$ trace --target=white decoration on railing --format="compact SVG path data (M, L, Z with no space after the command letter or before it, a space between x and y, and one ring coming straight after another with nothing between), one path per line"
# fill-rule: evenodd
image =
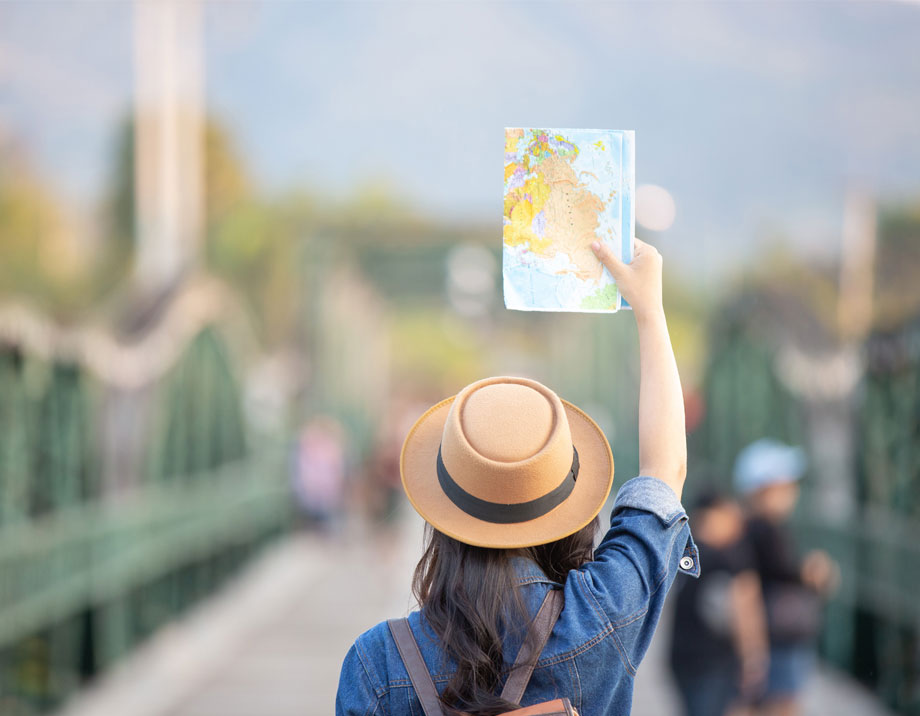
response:
M105 383L124 389L136 389L157 380L177 361L186 347L202 329L209 325L219 328L224 338L233 345L235 355L254 360L260 352L253 330L240 303L224 285L212 277L198 276L179 289L155 325L134 342L124 342L114 337L109 330L95 323L89 323L75 327L61 326L34 308L22 302L12 302L0 307L0 341L19 346L26 352L47 360L54 359L78 362Z
M790 345L781 349L777 355L775 367L777 375L783 384L794 394L814 400L832 400L845 398L850 395L859 382L864 372L864 362L858 346L846 346L839 349L818 354L809 354L794 346Z

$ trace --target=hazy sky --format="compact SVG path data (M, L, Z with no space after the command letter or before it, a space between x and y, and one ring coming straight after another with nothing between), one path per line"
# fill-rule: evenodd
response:
M856 184L893 198L920 196L920 5L901 3L531 3L211 2L204 15L209 109L231 128L252 172L267 192L300 183L340 195L367 181L392 181L393 193L445 217L493 221L500 241L502 127L507 126L609 127L637 130L637 181L665 185L677 200L677 222L658 242L690 270L734 262L762 249L767 239L779 233L805 249L830 251L836 246L845 188ZM125 2L4 2L0 4L0 130L20 143L62 194L84 201L98 194L110 165L113 127L132 102L131 7Z

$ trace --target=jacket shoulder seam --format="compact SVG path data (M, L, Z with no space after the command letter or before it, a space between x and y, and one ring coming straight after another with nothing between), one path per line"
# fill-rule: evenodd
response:
M608 614L604 611L597 598L587 583L585 575L583 571L577 571L576 576L580 582L580 588L584 597L588 600L593 609L600 619L601 623L605 625L610 625L611 621Z
M361 664L368 682L378 701L388 692L387 687L381 684L375 679L371 675L370 669L368 668L366 656L359 639L355 644L356 653Z

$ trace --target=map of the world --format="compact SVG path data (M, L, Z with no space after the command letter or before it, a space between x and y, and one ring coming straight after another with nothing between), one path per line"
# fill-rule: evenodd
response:
M634 132L619 130L505 128L503 248L504 297L507 308L525 310L601 312L618 310L622 304L614 280L594 255L590 245L594 240L609 243L625 262L630 260L634 220Z

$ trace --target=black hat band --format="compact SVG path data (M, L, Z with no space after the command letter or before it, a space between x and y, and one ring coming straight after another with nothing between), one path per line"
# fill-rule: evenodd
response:
M443 463L440 446L437 458L437 472L440 485L444 492L453 503L464 512L480 520L498 524L510 524L524 522L543 516L562 503L572 493L579 469L579 460L577 451L573 444L573 459L571 468L558 486L548 493L531 501L520 503L497 503L481 499L469 493L454 481Z

